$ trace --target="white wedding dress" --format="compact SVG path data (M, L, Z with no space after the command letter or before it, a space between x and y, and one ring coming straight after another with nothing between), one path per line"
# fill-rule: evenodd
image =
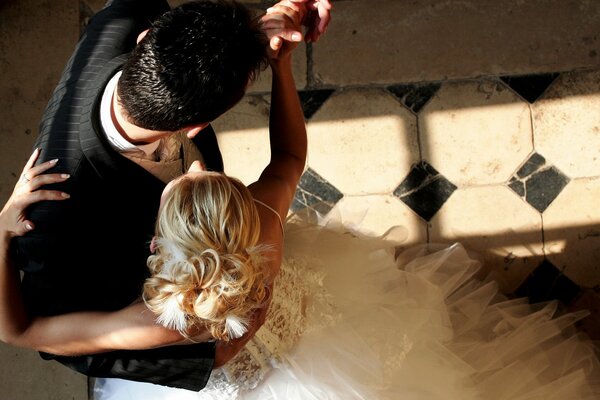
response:
M575 330L574 323L588 315L584 312L557 315L557 302L529 305L526 299L509 299L499 294L495 281L475 279L480 266L459 243L446 247L427 245L411 248L396 257L394 243L381 238L368 238L301 223L287 223L285 257L267 321L243 351L225 368L214 371L206 388L200 393L116 379L98 379L94 389L95 400L185 400L189 399L374 400L455 399L534 400L600 399L600 364L593 344Z

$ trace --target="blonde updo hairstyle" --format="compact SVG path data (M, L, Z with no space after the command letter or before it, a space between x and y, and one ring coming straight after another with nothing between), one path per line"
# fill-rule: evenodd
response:
M143 298L148 308L157 315L157 321L168 328L175 329L186 335L192 327L205 327L215 339L226 341L244 335L252 312L263 305L267 297L266 280L263 255L267 247L259 245L260 223L257 209L250 192L239 180L216 173L206 173L200 176L184 176L174 183L163 199L156 226L155 253L147 259L151 275L144 284Z

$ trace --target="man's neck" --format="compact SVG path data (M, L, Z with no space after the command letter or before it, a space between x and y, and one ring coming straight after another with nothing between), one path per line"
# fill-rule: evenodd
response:
M116 87L112 97L111 108L111 118L117 131L122 135L122 137L132 144L137 145L149 144L161 139L173 132L156 131L145 129L129 122L125 116L124 117L125 111L118 100Z

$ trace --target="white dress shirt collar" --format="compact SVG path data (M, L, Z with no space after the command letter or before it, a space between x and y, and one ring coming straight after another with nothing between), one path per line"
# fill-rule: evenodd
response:
M112 101L117 84L122 72L118 71L111 79L106 86L101 100L100 111L100 118L101 126L111 146L117 151L121 153L135 151L142 151L148 156L154 153L159 146L160 140L148 144L140 145L135 145L131 143L121 135L115 126L112 119L111 112Z

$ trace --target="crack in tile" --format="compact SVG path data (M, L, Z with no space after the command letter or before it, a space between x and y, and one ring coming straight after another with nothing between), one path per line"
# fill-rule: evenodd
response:
M427 175L424 179L422 183L415 188L407 191L400 195L401 198L408 197L421 190L432 183L444 178L439 173L436 175Z
M517 181L522 183L523 185L523 193L522 197L525 199L529 198L528 197L528 186L527 184L530 179L534 178L537 174L545 172L553 169L553 166L549 165L541 165L534 171L530 174L521 178L516 180Z
M556 198L571 180L553 165L548 163L544 157L537 153L533 153L524 163L510 179L507 183L508 187L526 202L542 214L547 208Z

